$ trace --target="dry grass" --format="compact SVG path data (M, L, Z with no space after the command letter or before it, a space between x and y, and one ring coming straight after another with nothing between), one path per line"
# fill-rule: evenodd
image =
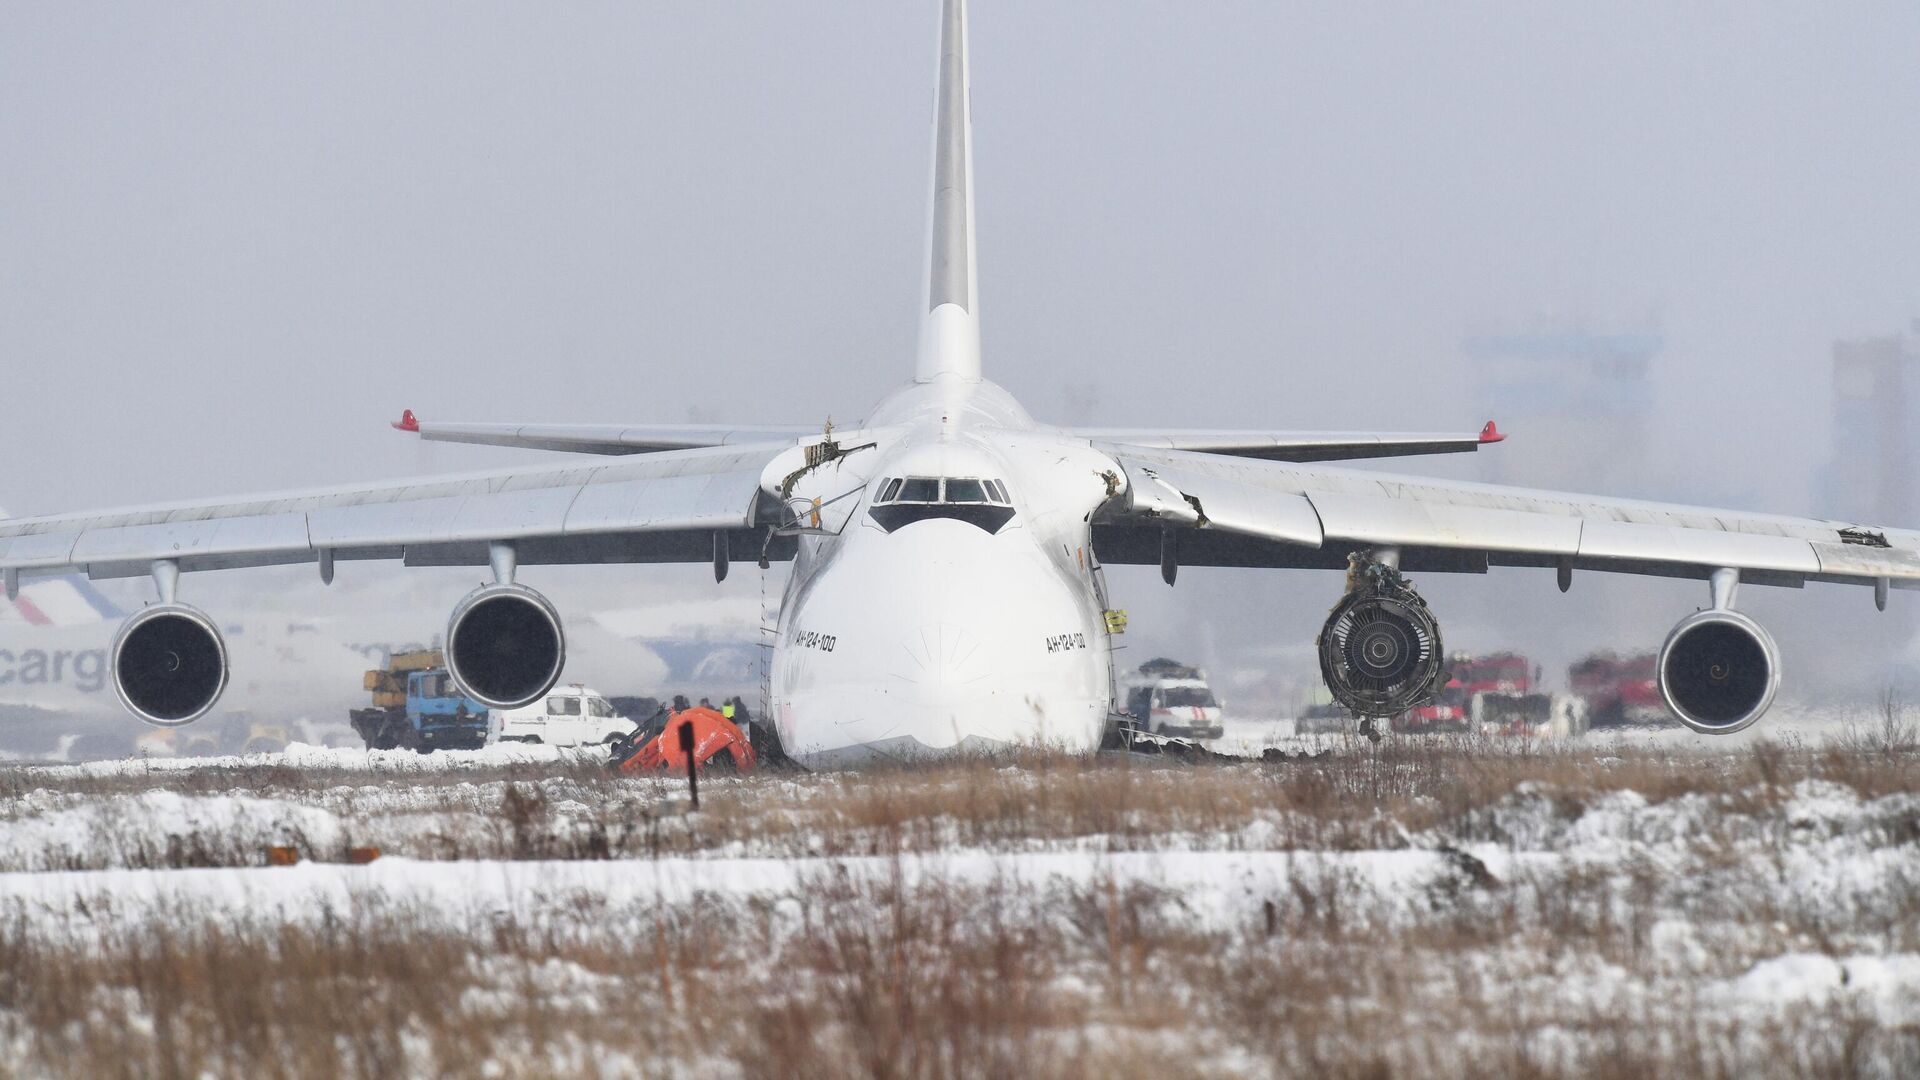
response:
M238 792L336 814L342 826L310 852L331 859L351 840L425 858L598 859L769 854L818 856L801 887L775 900L706 896L660 908L443 912L369 894L324 921L224 920L181 908L128 924L83 910L0 917L0 1074L47 1076L677 1076L930 1078L1028 1076L1896 1076L1920 1074L1920 1029L1847 995L1780 1013L1731 1011L1714 988L1783 952L1845 957L1920 952L1920 888L1856 899L1790 888L1795 793L1806 780L1832 781L1867 797L1920 791L1920 753L1882 732L1826 747L1771 743L1717 756L1620 745L1540 749L1464 740L1405 740L1309 762L1186 767L1043 755L831 774L715 780L697 817L659 812L677 784L608 778L593 768L504 767L388 778L255 768L114 776L14 769L0 779L0 816L18 823L85 803ZM1197 918L1180 893L1109 877L1049 886L908 876L906 855L957 849L1113 852L1245 848L1286 851L1294 864L1284 889L1239 898L1226 918ZM1573 821L1629 791L1652 803L1706 809L1666 857L1523 864L1495 875L1464 849L1473 843L1520 844L1514 822ZM1343 853L1438 847L1452 866L1392 917ZM246 844L189 830L172 843L101 844L101 865L245 865L259 858ZM1870 823L1869 848L1899 854L1920 845L1920 815L1907 808ZM879 878L846 873L837 856L902 856ZM1552 812L1512 817L1529 800Z
M1363 1077L1493 1074L1543 1077L1909 1075L1920 1066L1920 1029L1888 1025L1847 1001L1782 1016L1734 1016L1689 1002L1690 989L1721 970L1666 974L1655 960L1616 969L1586 953L1579 937L1538 947L1567 928L1488 925L1472 907L1413 930L1385 930L1331 903L1335 881L1280 899L1272 926L1255 907L1242 927L1200 931L1167 894L1099 885L1037 898L997 885L855 881L823 872L784 914L714 902L609 916L623 932L559 932L531 921L496 917L463 931L426 912L372 903L316 929L259 922L221 926L178 911L102 940L49 941L45 927L0 926L0 1039L13 1041L5 1072L49 1076L583 1076L900 1077L1317 1075ZM1610 973L1623 989L1610 1001L1580 992L1581 980ZM1753 940L1723 967L1735 972L1751 950L1780 944Z
M1867 797L1920 790L1920 751L1865 734L1823 746L1760 742L1748 751L1710 754L1618 744L1520 745L1494 739L1402 739L1309 761L1192 766L1033 752L988 759L829 773L709 779L703 786L704 812L694 819L675 812L684 790L677 780L612 778L592 760L391 775L341 769L305 771L273 764L101 776L44 768L0 768L0 825L82 807L122 808L124 813L93 825L89 842L24 863L0 844L0 870L258 865L266 842L293 843L310 858L339 862L353 845L425 859L601 859L696 853L833 856L928 852L960 847L1004 851L1076 846L1103 851L1211 848L1340 851L1404 847L1409 833L1456 827L1462 840L1503 839L1475 814L1524 788L1545 793L1570 817L1609 792L1634 790L1654 804L1687 795L1713 798L1750 813L1776 803L1806 779L1837 782ZM136 800L156 792L254 798L291 810L250 830L150 820ZM317 823L292 812L303 807L323 812Z

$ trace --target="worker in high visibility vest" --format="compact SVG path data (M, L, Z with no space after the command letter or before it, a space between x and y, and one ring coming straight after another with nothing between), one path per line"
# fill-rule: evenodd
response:
M738 695L727 700L723 709L724 714L737 725L750 739L752 736L752 718L742 699Z
M734 720L736 712L734 701L736 699L727 699L722 705L720 709L721 715L730 721Z

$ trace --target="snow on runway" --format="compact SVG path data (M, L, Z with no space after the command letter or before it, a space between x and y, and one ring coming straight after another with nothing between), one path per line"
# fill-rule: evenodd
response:
M1176 896L1186 913L1207 927L1228 928L1247 918L1266 897L1285 893L1303 873L1360 882L1377 897L1397 897L1400 907L1415 900L1436 876L1450 873L1447 858L1428 851L1369 851L1303 858L1291 852L1017 853L972 852L834 859L670 858L647 861L427 861L386 857L366 866L307 863L292 867L201 868L173 870L111 870L0 874L0 911L54 926L83 911L87 922L135 927L156 916L187 911L208 919L261 919L313 923L374 903L436 913L455 923L470 923L508 913L629 910L642 913L658 905L791 900L829 876L860 886L1004 887L1032 896L1095 888L1146 888ZM1391 906L1375 912L1392 918Z
M781 1075L793 1043L759 1066L754 1034L793 1016L826 1075L888 1029L872 1011L899 1009L956 1046L1014 1045L1037 1073L1075 1072L1059 1041L1101 1031L1095 1074L1273 1076L1386 1060L1398 1071L1445 1073L1521 1063L1541 1075L1587 1075L1622 1052L1648 1072L1712 1071L1714 1061L1754 1075L1821 1073L1858 1059L1864 1075L1900 1075L1920 1060L1920 765L1909 751L1771 746L1714 755L1652 739L1555 748L1480 741L1405 743L1307 761L1196 766L1063 757L834 774L710 778L700 814L684 814L678 780L609 778L587 758L522 747L432 757L299 748L284 756L0 768L0 952L58 994L60 971L97 960L58 1002L13 1012L0 992L0 1043L34 1036L34 1017L101 1016L130 1031L218 1031L230 1009L203 972L243 969L252 993L282 995L273 1036L333 1062L342 1023L399 1024L413 1035L385 1070L461 1072L494 1062L525 1071L614 1071ZM365 1016L300 1015L311 977L332 979ZM202 1070L247 1072L251 1043L198 1050ZM145 990L155 956L174 956L187 974ZM267 846L286 844L308 856L294 867L261 866ZM386 853L368 865L347 864L347 851L370 843ZM709 1013L677 1028L688 993Z

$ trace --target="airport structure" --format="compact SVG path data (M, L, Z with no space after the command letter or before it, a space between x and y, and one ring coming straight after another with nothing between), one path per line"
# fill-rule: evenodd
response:
M1526 454L1481 455L1479 473L1487 481L1533 487L1584 487L1611 492L1641 492L1649 479L1649 444L1654 422L1652 372L1665 343L1659 333L1603 331L1574 326L1529 332L1470 335L1460 345L1472 373L1475 401L1510 431L1525 433Z
M1832 453L1821 490L1827 512L1871 513L1878 520L1912 520L1920 500L1915 478L1920 476L1920 319L1916 319L1911 333L1837 341L1832 346Z

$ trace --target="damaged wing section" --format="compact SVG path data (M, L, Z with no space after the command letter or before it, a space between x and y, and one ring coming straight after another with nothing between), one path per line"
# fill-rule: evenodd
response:
M1506 437L1491 420L1477 433L1389 433L1086 428L1067 429L1067 434L1097 443L1291 462L1331 461L1473 452L1483 446L1503 441Z
M1920 589L1920 533L1801 518L1729 511L1165 450L1112 445L1100 447L1122 468L1130 487L1096 520L1095 547L1103 563L1167 563L1167 535L1176 535L1180 564L1340 568L1355 548L1392 548L1404 570L1482 572L1490 565L1553 567L1565 575L1584 569L1704 579L1720 568L1741 571L1741 581L1797 587L1810 580Z
M1318 517L1304 496L1247 483L1236 477L1193 468L1177 460L1163 457L1151 462L1127 454L1123 448L1107 447L1126 477L1126 515L1163 525L1207 529L1316 548L1322 544L1323 535Z

